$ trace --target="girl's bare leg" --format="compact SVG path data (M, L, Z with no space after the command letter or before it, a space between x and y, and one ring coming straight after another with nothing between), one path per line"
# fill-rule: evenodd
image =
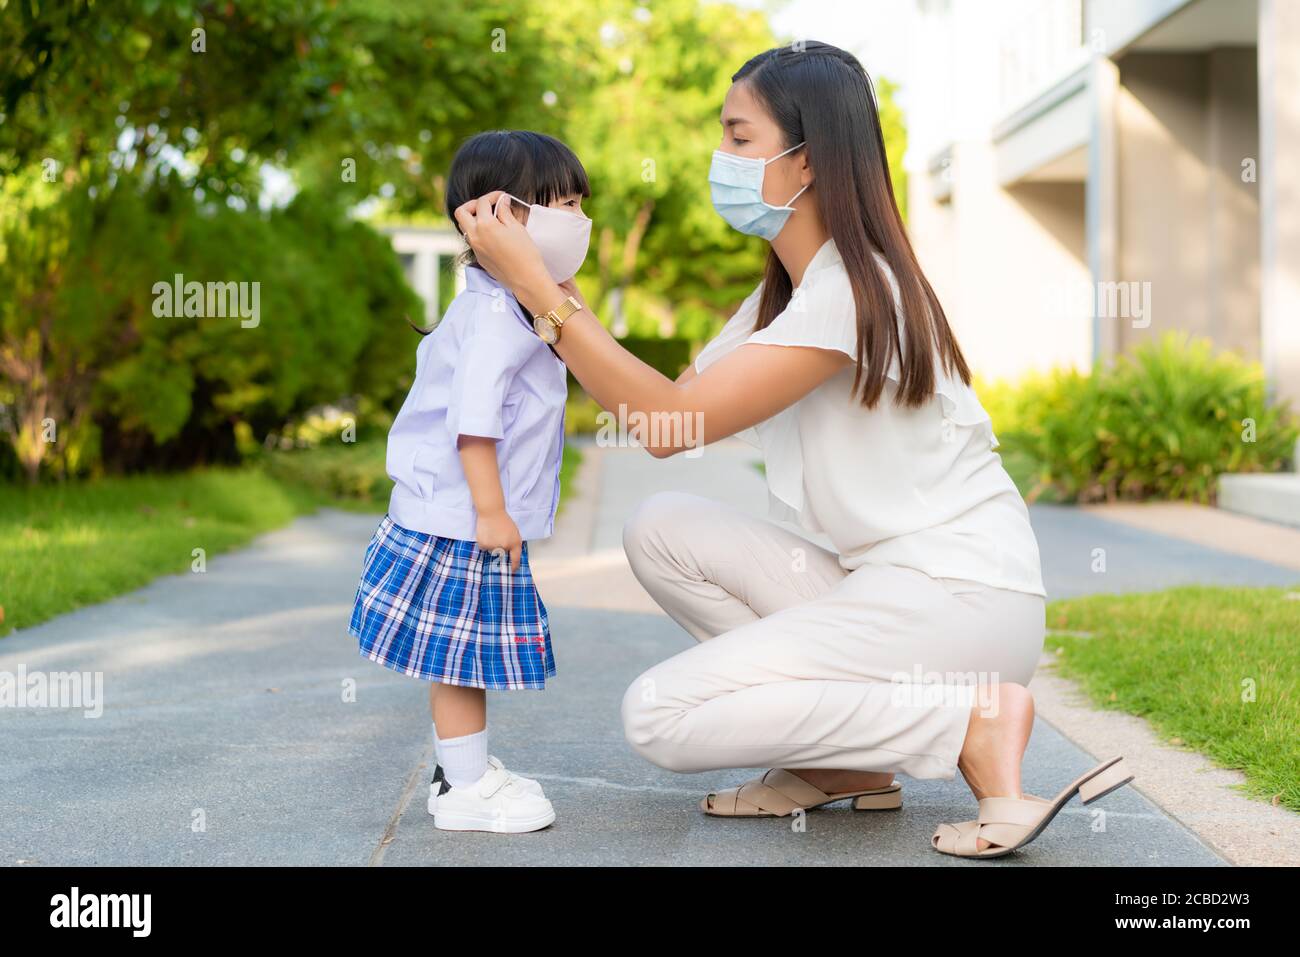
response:
M486 728L486 694L484 689L449 685L439 686L435 684L430 693L433 718L440 741L477 733Z

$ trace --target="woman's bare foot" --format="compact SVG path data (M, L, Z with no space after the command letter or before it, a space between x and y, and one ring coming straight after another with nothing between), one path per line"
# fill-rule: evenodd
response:
M958 768L978 801L990 796L1022 798L1020 768L1033 726L1034 708L1032 694L1024 687L1017 684L1004 683L997 686L993 708L978 704L972 708L967 734L958 762ZM982 849L989 845L982 839L977 844Z
M850 770L828 769L789 769L791 773L827 794L852 792L885 787L893 783L894 775L890 772L865 772Z

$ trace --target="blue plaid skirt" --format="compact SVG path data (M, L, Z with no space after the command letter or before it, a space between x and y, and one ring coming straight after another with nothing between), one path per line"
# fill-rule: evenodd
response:
M531 576L527 546L524 542L519 571L511 571L508 559L498 560L471 541L456 540L405 529L385 516L366 550L362 575L355 599L349 632L358 638L361 655L402 674L436 682L496 690L540 689L557 673L550 641L548 615Z

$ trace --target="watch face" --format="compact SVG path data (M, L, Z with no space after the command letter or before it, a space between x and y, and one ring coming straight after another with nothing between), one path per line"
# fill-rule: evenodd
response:
M548 344L553 344L558 340L557 330L554 324L545 316L534 317L534 328L536 333L542 340Z

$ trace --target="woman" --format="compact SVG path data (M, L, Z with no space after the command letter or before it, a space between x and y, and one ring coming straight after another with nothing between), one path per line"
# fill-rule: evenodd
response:
M579 381L603 407L675 420L692 416L696 430L656 430L648 450L659 458L681 450L687 433L709 443L741 432L761 444L775 515L828 534L836 550L820 549L790 531L704 498L668 493L651 497L627 523L624 547L643 587L701 643L648 670L627 690L622 706L627 738L651 762L679 772L773 765L761 779L704 797L702 810L716 816L772 816L852 797L861 810L900 805L892 774L951 779L959 768L979 803L978 820L938 827L931 844L944 853L989 858L1030 842L1076 792L1089 802L1132 779L1120 758L1106 762L1074 781L1052 802L1021 793L1020 764L1034 720L1028 684L1043 646L1045 594L1027 509L997 457L990 422L969 385L970 373L936 296L919 268L895 204L872 87L858 60L833 46L814 42L760 53L735 74L720 117L724 133L709 174L715 208L733 227L771 242L764 279L691 367L673 383L622 349L583 303L574 283L556 284L526 232L492 193L457 210L456 219L481 264L512 290Z

